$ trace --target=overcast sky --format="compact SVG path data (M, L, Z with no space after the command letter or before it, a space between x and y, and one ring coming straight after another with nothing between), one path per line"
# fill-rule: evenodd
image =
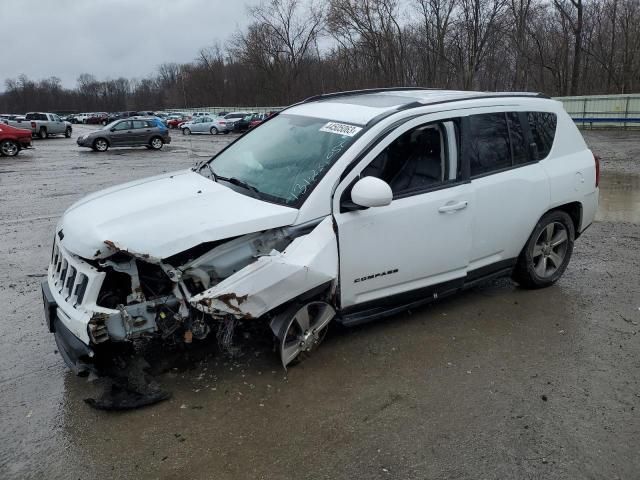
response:
M152 74L157 66L166 62L188 62L195 58L200 48L226 41L233 32L247 24L246 5L257 4L258 0L0 0L0 38L2 42L2 60L0 64L0 91L4 90L4 80L24 73L32 79L58 76L66 87L74 87L80 73L90 73L100 79L121 77L138 78Z

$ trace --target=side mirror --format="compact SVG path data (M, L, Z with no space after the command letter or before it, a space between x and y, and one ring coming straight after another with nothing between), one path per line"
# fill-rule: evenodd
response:
M115 128L111 128L110 131L113 132L115 131Z
M354 204L364 207L379 207L388 205L392 202L393 194L390 186L384 181L375 177L367 176L359 180L353 187L351 191L351 199Z

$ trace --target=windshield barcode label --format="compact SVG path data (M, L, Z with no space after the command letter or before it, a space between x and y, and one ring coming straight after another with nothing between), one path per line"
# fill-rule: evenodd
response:
M352 137L362 130L363 128L352 125L334 122L328 122L318 131L332 133Z

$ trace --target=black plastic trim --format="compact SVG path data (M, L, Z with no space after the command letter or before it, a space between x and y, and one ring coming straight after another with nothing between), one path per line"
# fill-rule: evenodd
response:
M41 281L41 286L44 306L45 322L50 333L54 333L55 331L54 320L57 314L57 303L54 298L49 286L47 280Z
M438 299L475 286L490 279L510 275L517 261L517 258L510 258L471 271L464 277L418 289L348 307L341 310L337 321L346 326L353 326L393 315L412 308L416 308Z

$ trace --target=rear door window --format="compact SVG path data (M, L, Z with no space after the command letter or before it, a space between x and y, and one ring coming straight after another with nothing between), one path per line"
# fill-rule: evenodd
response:
M133 127L134 129L138 129L147 128L148 126L148 122L140 120L135 120L131 123L133 123Z
M511 150L509 139L509 130L505 113L489 113L469 116L468 141L468 153L470 165L470 173L472 177L507 168L512 165Z
M557 123L557 118L554 113L546 112L528 112L527 115L528 121L532 136L538 152L538 159L542 160L548 156L553 144Z
M513 165L517 165L526 163L530 161L527 149L525 136L522 124L520 120L520 116L515 112L510 112L506 114L509 131L509 135L513 161Z

